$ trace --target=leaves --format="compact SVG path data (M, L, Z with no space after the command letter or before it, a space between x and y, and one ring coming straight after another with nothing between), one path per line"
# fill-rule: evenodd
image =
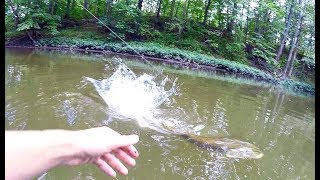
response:
M38 30L43 29L47 29L51 32L49 33L54 34L52 35L58 34L57 28L61 19L60 16L54 15L48 14L50 13L43 12L43 10L35 9L36 10L30 9L29 9L25 15L24 18L22 18L18 26L17 31L31 30L38 29Z

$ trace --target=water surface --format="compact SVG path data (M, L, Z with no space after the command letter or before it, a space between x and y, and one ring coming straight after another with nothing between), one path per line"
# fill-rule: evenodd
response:
M314 179L315 149L315 103L314 98L309 97L297 96L273 89L221 80L205 72L192 71L159 63L146 64L134 58L121 57L123 63L139 77L145 74L155 76L154 68L163 70L163 74L153 81L159 84L167 76L168 82L163 86L166 93L173 87L177 92L169 96L167 100L151 109L154 114L154 120L166 120L174 122L180 128L192 129L201 135L212 136L221 135L238 139L255 144L263 151L264 155L261 159L254 160L246 159L232 159L220 156L215 152L202 149L184 139L178 135L162 132L160 128L151 126L148 120L142 123L140 116L124 117L112 111L91 82L87 81L85 77L101 80L109 78L119 66L119 62L110 55L54 52L28 49L6 49L5 64L5 126L7 130L45 129L49 128L78 129L107 125L123 134L129 134L134 133L140 135L140 141L136 146L140 154L136 167L129 169L129 176L118 175L117 179ZM43 175L41 179L104 179L109 178L93 165L85 165L76 167L59 167L49 171ZM142 107L140 101L136 100L137 107ZM138 115L146 115L143 110ZM175 85L171 83L177 78Z

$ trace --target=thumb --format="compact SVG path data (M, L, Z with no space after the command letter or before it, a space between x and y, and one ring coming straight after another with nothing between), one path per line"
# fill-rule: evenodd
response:
M139 136L137 135L121 135L114 139L115 142L111 145L112 150L113 149L115 149L120 147L127 146L135 144L139 141Z

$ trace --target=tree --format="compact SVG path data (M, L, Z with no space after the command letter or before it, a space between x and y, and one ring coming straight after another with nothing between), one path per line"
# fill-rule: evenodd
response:
M158 23L159 21L161 8L163 0L158 0L157 10L156 17Z
M7 0L8 4L9 4L14 15L14 29L17 29L18 27L18 25L20 21L19 10L19 6L14 4L12 1L13 0Z
M294 5L295 0L291 0L293 1L289 3L291 4L290 6L287 20L286 21L286 26L283 34L282 39L280 43L280 46L277 53L276 60L278 62L282 54L284 46L285 46L286 41L289 31L291 24L291 18L293 11Z
M88 9L89 1L90 0L84 0L84 4L83 5L85 9Z
M207 0L207 2L205 6L204 17L203 24L206 24L207 23L208 15L209 8L212 2L212 0Z
M70 14L70 8L71 0L67 0L66 12L64 18L67 19L69 18Z
M138 4L137 7L141 12L142 8L143 0L138 0Z
M105 13L106 16L110 16L112 12L112 6L113 0L106 0L106 4Z
M236 22L235 23L238 9L237 3L235 1L233 4L233 8L232 15L231 19L227 25L227 31L230 35L231 33L231 32L233 29Z
M304 9L302 4L302 0L299 0L300 13L299 14L298 21L296 27L295 33L292 41L289 54L287 60L286 65L283 71L283 77L286 78L288 77L289 73L289 69L293 68L294 58L295 60L294 54L296 54L297 49L300 37L302 25L303 13L303 9Z
M264 64L260 68L269 72L284 72L289 78L294 68L296 58L307 57L314 60L315 43L314 16L314 0L305 0L303 4L305 9L303 21L298 31L297 27L299 23L299 9L298 0L284 0L280 1L266 0L151 0L64 0L49 0L45 1L37 0L5 0L5 31L24 31L30 38L36 40L38 35L41 35L43 29L49 29L53 34L58 32L57 27L60 17L76 21L86 18L92 18L83 8L93 12L101 20L123 38L127 38L158 42L167 45L184 49L193 50L208 54L219 56L246 64L257 63ZM113 38L109 31L104 29L107 36ZM101 22L95 27L101 31Z
M57 27L60 21L60 16L54 15L47 11L48 4L42 1L39 1L35 0L31 2L30 0L28 1L21 1L19 2L21 7L24 7L24 12L23 16L19 16L18 23L19 21L19 23L16 30L19 31L25 32L28 37L33 44L36 44L35 37L41 36L42 35L38 33L38 30L45 29L50 30L48 31L52 34L58 34ZM9 3L12 3L12 1L13 0L8 0ZM15 7L13 4L13 7Z

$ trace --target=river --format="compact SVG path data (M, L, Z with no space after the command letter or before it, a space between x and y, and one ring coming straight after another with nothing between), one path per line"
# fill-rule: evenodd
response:
M247 179L315 179L315 102L314 97L299 96L275 89L236 81L225 80L209 73L156 62L144 63L138 59L115 55L106 55L94 53L64 52L17 48L7 48L5 52L5 130L45 129L60 128L73 130L106 125L123 134L136 134L140 135L140 141L136 146L140 155L134 168L130 168L128 176L117 175L117 179ZM264 155L261 159L245 159L229 158L217 155L217 152L203 149L187 141L178 135L163 132L160 128L154 125L158 121L169 121L173 123L180 129L190 129L201 135L208 136L222 135L228 137L233 137L253 144L260 148ZM118 69L120 64L124 64L137 77L141 77L145 74L156 78L147 81L153 86L144 93L136 89L124 88L119 88L113 91L110 96L103 98L103 89L98 89L88 79L93 79L97 82L110 78ZM50 170L38 179L104 179L109 178L93 165L85 165L76 167L60 167ZM115 57L123 59L121 63ZM154 119L146 118L147 114Z

